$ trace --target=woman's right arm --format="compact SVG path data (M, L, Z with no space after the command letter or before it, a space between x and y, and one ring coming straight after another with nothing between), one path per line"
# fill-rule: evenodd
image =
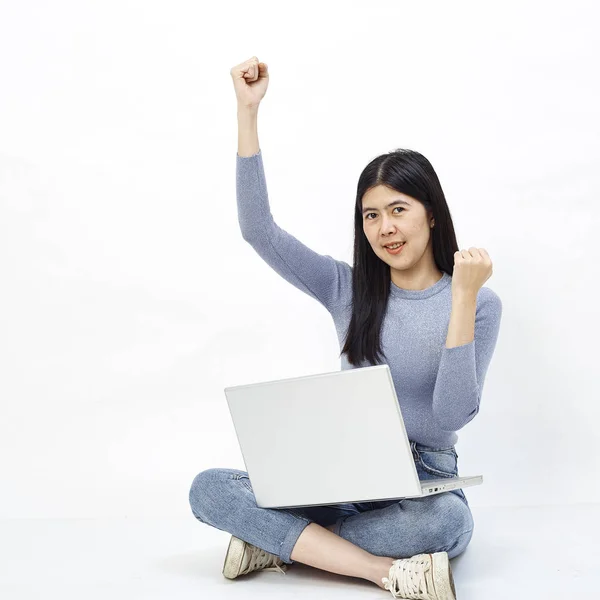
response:
M238 150L236 160L236 191L239 223L243 237L254 249L277 273L294 286L317 300L331 312L342 300L349 302L352 274L351 268L347 263L335 259L328 255L318 254L281 228L274 222L270 209L262 153L259 147L257 124L258 107L244 101L240 102L238 93Z

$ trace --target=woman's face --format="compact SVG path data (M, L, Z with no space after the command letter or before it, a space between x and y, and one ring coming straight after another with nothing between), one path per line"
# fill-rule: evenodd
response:
M392 267L403 270L414 266L426 253L430 253L429 259L433 258L433 253L430 242L430 217L421 202L411 197L383 185L379 185L372 188L364 194L362 202L363 212L363 230L375 254ZM384 246L395 241L406 242L399 254L390 254ZM387 206L397 201L400 203Z

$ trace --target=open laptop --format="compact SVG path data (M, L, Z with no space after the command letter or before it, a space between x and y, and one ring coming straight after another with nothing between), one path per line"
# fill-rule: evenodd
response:
M483 476L453 477L420 481L418 476L389 366L384 364L334 372L224 388L229 408L245 465L258 506L265 508L287 508L355 502L375 501L424 496L480 484Z

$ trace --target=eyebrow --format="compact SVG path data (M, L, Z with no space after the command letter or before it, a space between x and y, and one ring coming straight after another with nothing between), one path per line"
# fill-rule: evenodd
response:
M407 202L403 200L395 200L387 205L385 208L389 208L396 205L402 204L407 206L411 205ZM365 213L369 211L378 210L378 209L371 207L367 207L362 210L362 214L364 215Z

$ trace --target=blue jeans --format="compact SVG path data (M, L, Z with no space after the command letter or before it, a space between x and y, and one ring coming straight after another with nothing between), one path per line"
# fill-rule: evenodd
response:
M257 507L248 472L229 468L211 468L199 473L194 479L189 492L189 501L193 515L201 522L229 533L280 558L285 563L292 564L291 553L298 538L306 526L313 521L324 527L335 524L334 533L375 555L396 558L406 558L422 553L447 552L450 559L464 552L471 539L474 526L471 510L464 492L460 489L424 497L357 503L349 503L281 509ZM420 480L457 476L457 454L454 446L437 450L411 441L412 453ZM382 456L381 460L393 460Z

